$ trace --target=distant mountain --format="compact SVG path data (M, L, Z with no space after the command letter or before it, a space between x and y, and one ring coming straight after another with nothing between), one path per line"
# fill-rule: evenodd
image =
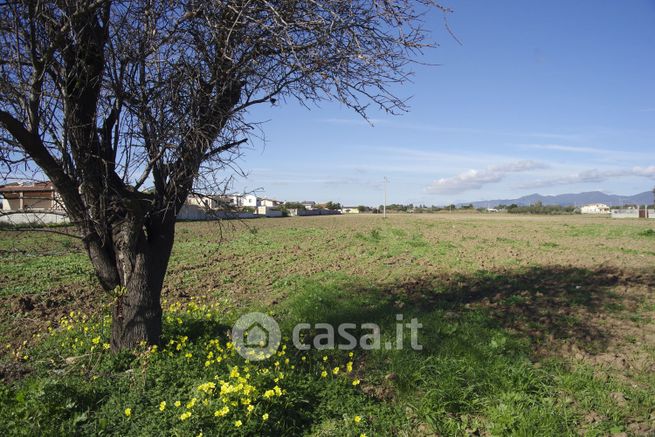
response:
M653 193L649 191L629 196L611 195L598 191L587 192L574 194L564 194L552 196L544 196L536 193L515 199L501 199L471 202L476 208L493 207L500 205L507 205L516 204L522 206L527 206L539 202L545 205L576 206L580 206L592 203L603 203L612 206L620 206L626 204L653 204ZM466 205L469 203L462 203Z

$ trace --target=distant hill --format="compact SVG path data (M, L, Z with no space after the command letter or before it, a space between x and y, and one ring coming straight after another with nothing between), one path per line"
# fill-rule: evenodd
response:
M552 196L544 196L537 193L514 199L498 199L486 201L481 201L471 202L476 208L493 207L500 205L507 205L516 204L520 206L527 206L539 202L545 205L578 206L593 203L603 203L609 206L620 206L626 204L653 204L653 193L649 191L630 196L612 195L597 191L588 192L573 194L564 194ZM464 205L470 204L465 202Z

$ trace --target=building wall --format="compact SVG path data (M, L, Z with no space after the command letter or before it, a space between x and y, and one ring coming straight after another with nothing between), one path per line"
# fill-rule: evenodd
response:
M251 194L248 194L241 197L242 204L239 206L248 207L255 207L259 206L259 202L256 196Z
M635 209L619 209L617 210L612 210L611 213L611 217L619 219L624 218L639 218L639 210Z
M581 213L584 214L608 214L610 213L610 209L607 205L599 204L594 204L590 205L586 205L581 207Z
M15 225L20 224L29 224L37 226L45 224L57 224L68 223L69 220L66 214L57 212L17 212L4 215L0 215L0 223L13 224Z
M268 199L261 199L259 203L260 203L260 206L266 207L270 207L274 206L274 202Z
M244 219L257 218L258 216L252 213L237 212L218 210L209 211L205 208L194 205L183 205L177 216L177 219L182 221L186 220L197 221L227 219Z
M1 208L5 211L17 211L20 209L19 206L19 199L9 199L5 198L4 200L3 198L3 208Z
M5 211L36 210L63 210L63 209L60 203L55 200L59 199L59 195L54 198L53 192L49 191L41 192L31 192L27 191L22 193L22 209L21 206L21 195L18 193L6 193L2 202L2 209Z
M262 215L268 217L282 217L283 215L282 211L266 206L259 206L256 208L256 212L258 215Z

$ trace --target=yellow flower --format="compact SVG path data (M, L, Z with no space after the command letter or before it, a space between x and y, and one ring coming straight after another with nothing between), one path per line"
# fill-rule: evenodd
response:
M110 344L108 343L103 343L103 348L106 350L110 349Z
M269 414L268 413L264 413L262 416L262 420L265 421L267 421L269 417Z
M274 390L266 390L263 395L264 398L269 398L274 396L275 394Z
M348 373L352 372L353 368L353 362L351 361L346 364L346 369Z
M198 390L206 393L210 393L211 392L215 389L216 385L215 383L210 381L211 382L204 383L198 386L197 388Z
M190 417L192 413L188 411L183 413L179 417L181 421L185 421L186 420Z
M338 368L340 367L335 367L332 371L333 374L336 375L338 374L340 369Z
M248 412L252 412L254 410L254 406L252 405L248 405L247 410Z
M92 339L92 343L96 345L100 343L100 337L96 337Z
M237 428L242 426L242 422L241 420L237 420L234 422L234 426L237 427Z
M359 379L355 379L352 381L352 385L355 386L359 385L360 384L360 380Z
M368 436L364 433L362 433L361 432L360 437L366 437Z
M230 410L229 407L225 406L219 410L215 411L214 416L218 417L222 417L228 414Z
M181 406L181 402L179 400L174 403L175 407L179 407Z
M124 413L126 417L130 417L132 413L132 412L131 408L126 408L124 411Z
M323 378L327 377L327 373L324 369L321 373L321 377Z
M159 409L160 411L164 411L166 409L166 405L167 405L166 401L161 401L159 405Z
M327 356L323 356L323 361L327 361L328 357Z
M351 359L354 355L354 353L353 352L349 352L349 356Z
M360 423L362 419L361 416L356 415L355 417L354 415L354 422L356 423Z

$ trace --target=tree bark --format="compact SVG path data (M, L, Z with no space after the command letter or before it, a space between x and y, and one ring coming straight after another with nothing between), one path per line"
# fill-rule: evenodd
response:
M134 223L123 223L114 233L114 251L116 255L116 266L119 279L118 287L113 290L114 296L111 327L111 348L115 351L133 349L143 344L155 345L160 343L162 324L161 292L174 240L174 218L163 223L150 223L141 227L134 233ZM157 216L149 221L161 219Z

